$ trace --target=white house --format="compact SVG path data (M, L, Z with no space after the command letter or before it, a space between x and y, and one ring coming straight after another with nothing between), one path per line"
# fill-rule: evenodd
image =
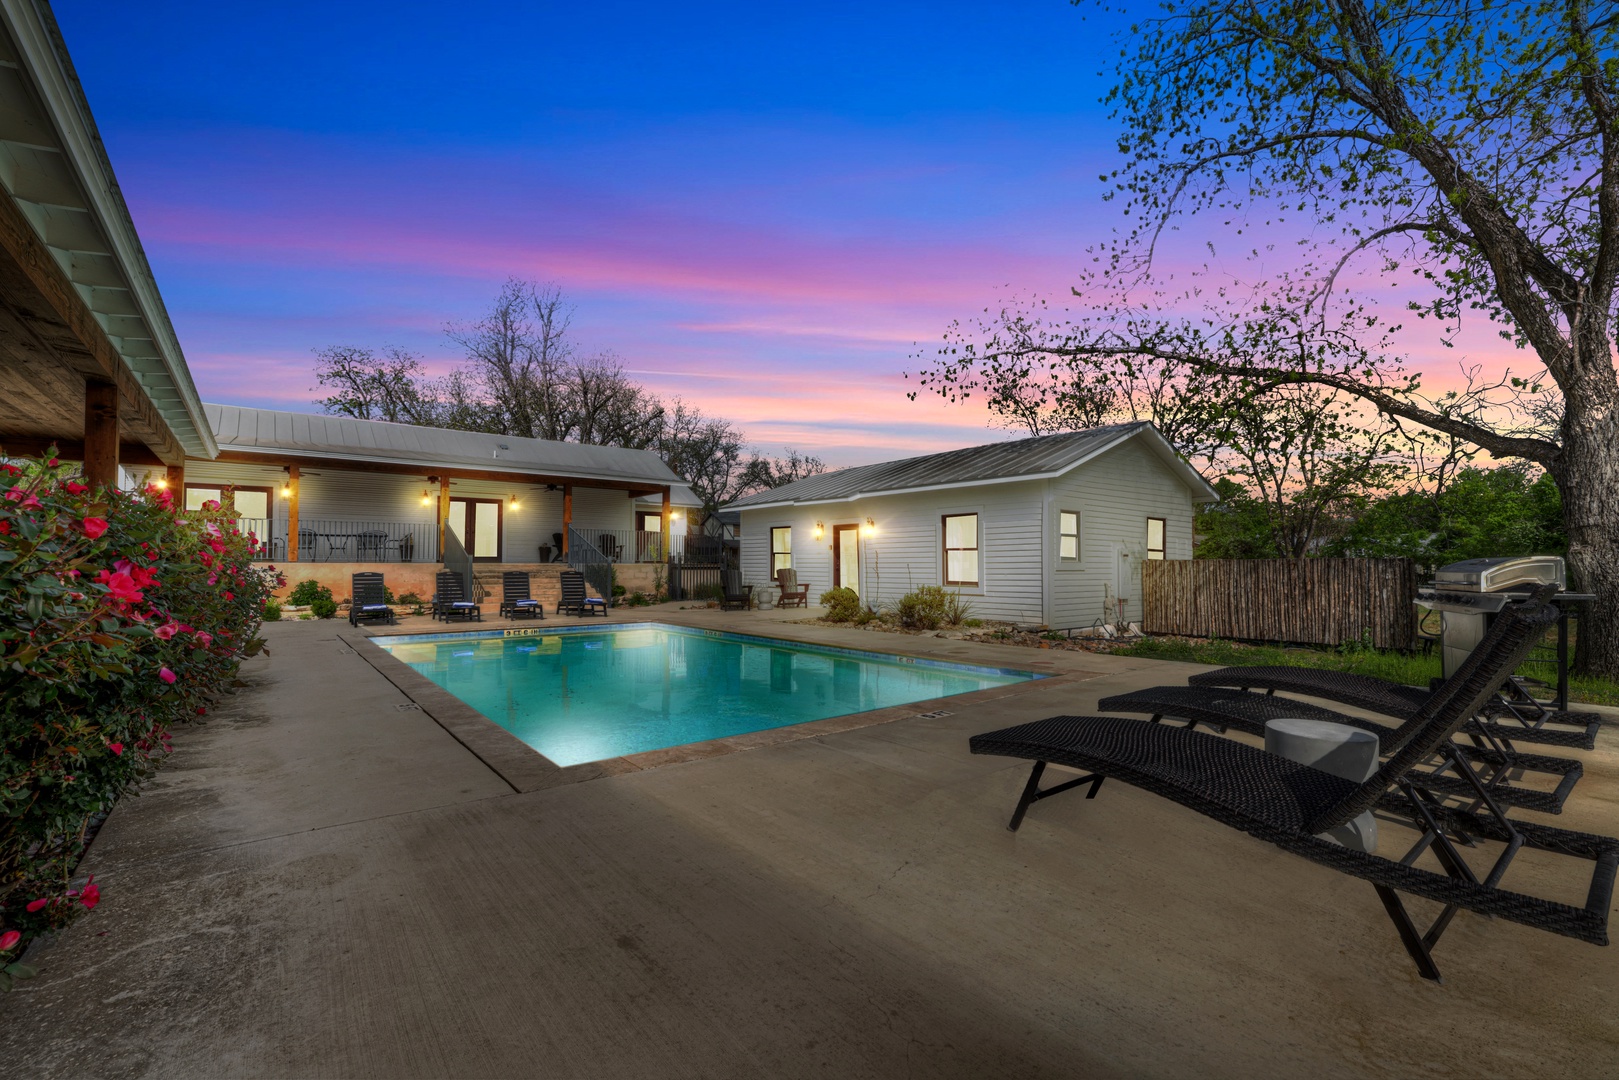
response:
M960 591L980 618L1075 629L1121 618L1140 619L1140 563L1145 559L1191 558L1194 504L1217 500L1216 492L1149 423L1140 422L998 443L822 474L732 502L741 519L741 563L744 580L761 585L789 566L814 599L833 585L855 589L868 604L890 604L915 587L929 583Z

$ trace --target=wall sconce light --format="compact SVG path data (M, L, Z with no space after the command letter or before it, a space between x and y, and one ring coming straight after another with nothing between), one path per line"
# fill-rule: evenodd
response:
M517 510L521 507L517 497L514 493L509 495L509 506L511 510Z
M864 530L866 536L874 536L876 531L875 521L869 517L866 520Z
M168 488L168 480L164 477L160 477L154 481L156 487L161 490Z
M423 489L421 497L421 506L431 506L432 500L431 495L427 489Z
M682 516L680 510L672 510L670 514L671 522L679 520Z
M280 490L281 497L286 498L290 498L292 494L290 483L284 483Z
M814 525L814 538L818 540L824 537L824 523L818 520Z

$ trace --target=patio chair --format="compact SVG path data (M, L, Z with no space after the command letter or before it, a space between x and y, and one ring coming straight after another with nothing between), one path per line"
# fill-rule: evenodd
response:
M557 532L552 534L555 554L551 561L561 561L563 557L564 549L563 533Z
M560 573L561 600L557 607L558 614L569 613L581 616L586 616L599 613L605 617L607 613L606 601L602 598L589 596L586 589L585 580L581 571L567 570Z
M461 573L453 571L443 571L436 575L436 592L433 603L433 617L444 621L459 620L481 621L481 607L466 598L465 585Z
M500 615L513 618L544 618L543 607L539 601L531 598L529 573L522 571L509 571L503 573L503 598L499 610Z
M806 606L809 587L808 583L800 584L797 580L795 571L790 568L777 571L776 577L780 594L777 603L777 607Z
M381 621L392 625L398 622L392 609L385 601L386 591L384 577L381 573L363 572L352 575L349 620L353 627L364 621Z
M724 571L722 575L722 587L721 610L748 610L752 603L752 585L742 585L740 571Z
M388 544L387 532L380 530L365 530L355 533L356 547L356 558L361 561L380 561L384 559Z
M609 533L601 533L598 538L598 548L609 562L621 562L622 549L616 537Z
M1500 617L1511 622L1488 647L1480 646L1437 691L1428 721L1364 783L1360 784L1219 736L1119 717L1059 716L972 737L971 752L1034 760L1034 766L1008 828L1016 830L1034 801L1083 785L1092 799L1108 777L1161 796L1323 866L1371 882L1423 978L1441 978L1431 952L1457 911L1472 910L1595 944L1607 945L1607 921L1619 856L1619 840L1508 819L1482 783L1473 787L1484 813L1445 808L1412 784L1411 769L1445 749L1451 738L1493 696L1502 672L1516 669L1558 613L1548 604L1530 612L1510 609ZM1586 905L1582 908L1505 889L1499 883L1523 847L1593 861ZM1405 817L1422 835L1404 861L1345 847L1320 835L1375 807ZM1472 845L1484 839L1504 845L1493 866L1481 876L1468 865L1451 834ZM1397 893L1401 892L1439 902L1444 908L1426 933L1418 930ZM1079 777L1040 791L1039 781L1048 762L1086 771ZM1430 846L1444 874L1410 864Z

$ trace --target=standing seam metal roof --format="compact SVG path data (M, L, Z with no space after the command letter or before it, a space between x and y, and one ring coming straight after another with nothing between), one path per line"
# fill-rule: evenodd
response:
M657 484L680 484L684 482L652 451L470 432L343 417L205 403L204 409L221 449L312 457L346 458L387 462L555 475Z
M742 498L728 505L729 511L791 503L843 501L874 494L1058 474L1096 453L1145 431L1166 448L1167 444L1149 422L1141 421L984 445L821 474ZM1175 458L1189 482L1208 486L1189 465ZM1213 497L1212 488L1205 495Z

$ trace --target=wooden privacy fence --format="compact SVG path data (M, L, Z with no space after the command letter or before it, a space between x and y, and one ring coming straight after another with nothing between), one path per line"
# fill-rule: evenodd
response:
M1379 648L1411 649L1415 642L1416 570L1409 559L1341 558L1310 558L1298 560L1143 560L1144 632L1258 641L1332 645L1366 639Z

